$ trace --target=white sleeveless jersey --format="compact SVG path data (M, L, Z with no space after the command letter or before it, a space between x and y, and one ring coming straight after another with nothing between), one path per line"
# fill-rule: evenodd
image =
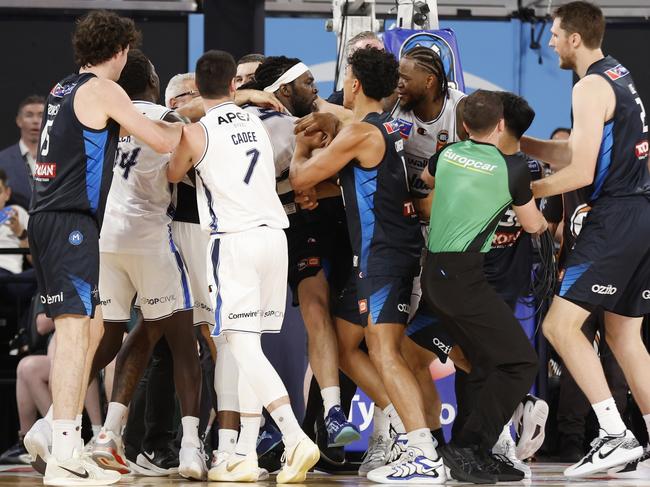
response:
M104 221L100 237L100 251L139 254L161 253L170 252L170 239L169 224L172 218L168 215L171 201L171 190L166 174L166 167L169 161L169 155L160 155L133 136L120 137L114 168L112 183L107 200ZM162 120L170 110L157 104L141 101L134 101L134 106L150 120Z
M449 89L449 97L445 99L440 115L432 121L424 122L417 118L412 111L403 111L398 103L390 114L398 122L404 142L405 161L412 195L419 198L425 197L431 191L420 178L420 174L427 165L430 158L442 147L446 144L458 141L456 129L456 110L458 102L467 95L458 90Z
M255 115L242 109L230 101L211 108L199 122L205 131L207 144L202 158L195 164L197 195L201 225L203 229L213 234L239 232L265 225L271 228L288 228L288 220L276 192L274 155L272 143L262 121Z
M275 168L276 186L277 193L281 196L292 191L288 176L290 165L296 145L296 138L294 132L295 122L298 118L288 114L279 112L271 109L249 105L243 108L248 112L252 113L259 117L268 133L273 147Z

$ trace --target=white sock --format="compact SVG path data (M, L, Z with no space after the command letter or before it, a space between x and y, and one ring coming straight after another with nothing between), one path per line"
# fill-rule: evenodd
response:
M323 399L324 409L324 416L326 417L331 408L335 406L340 406L341 402L340 386L332 386L321 389L321 395Z
M388 418L384 413L381 408L374 404L373 421L373 432L372 434L375 438L381 436L385 438L389 438L390 433L389 429L390 425L390 422Z
M626 427L622 420L618 411L613 396L607 399L598 403L592 404L592 407L597 417L601 429L605 431L607 434L614 435L618 435L625 432Z
M261 416L241 416L240 421L241 427L238 441L236 445L235 454L245 456L249 454L256 454L257 439L259 434Z
M649 436L650 436L650 414L645 414L644 416L643 414L643 419L644 419Z
M419 448L427 458L433 459L437 459L433 438L429 429L427 428L421 428L407 433L408 443L406 445Z
M77 425L76 420L53 420L52 425L53 429L52 442L52 455L59 461L64 461L72 457L75 449L78 449L81 441L81 430Z
M53 404L51 404L44 418L48 423L50 426L51 427L52 427L53 417Z
M287 450L292 447L307 435L303 432L294 415L290 404L283 404L269 413L274 420L281 432L283 437L283 441Z
M397 434L402 434L407 433L401 419L398 414L392 403L390 403L387 407L383 409L383 413L389 418L390 424L393 428Z
M102 426L100 425L91 425L93 437L96 437L99 433L101 429Z
M201 444L198 434L199 422L199 417L185 416L181 418L181 420L183 435L182 433L181 447L191 447L200 448Z
M105 429L112 432L117 435L121 435L123 423L124 425L128 411L128 407L118 402L110 402L108 406L106 417L104 424Z
M233 453L235 450L238 438L239 433L237 430L227 429L223 428L218 430L218 451L220 452Z

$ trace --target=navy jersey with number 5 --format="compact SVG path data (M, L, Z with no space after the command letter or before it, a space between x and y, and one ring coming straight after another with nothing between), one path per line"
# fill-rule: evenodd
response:
M594 180L591 189L590 202L594 203L597 199L610 196L617 197L635 195L644 195L650 198L650 178L648 172L648 128L645 110L639 95L636 90L630 72L615 59L610 56L606 57L592 64L587 71L587 75L600 75L609 83L615 93L616 105L613 117L604 126L602 140L599 152Z
M74 111L74 99L77 89L96 75L89 73L69 75L54 86L47 98L46 112L41 128L41 134L34 176L34 188L30 209L31 214L42 212L74 212L90 214L101 225L107 196L111 180L120 127L115 121L109 120L105 128L97 130L86 127L79 121Z
M370 113L362 121L372 124L380 130L383 136L385 147L385 155L378 165L372 168L363 168L355 159L341 170L339 176L343 192L348 226L354 257L354 264L358 269L361 277L376 276L415 276L419 270L419 261L423 242L419 222L410 193L403 154L403 142L399 130L399 125L386 114Z

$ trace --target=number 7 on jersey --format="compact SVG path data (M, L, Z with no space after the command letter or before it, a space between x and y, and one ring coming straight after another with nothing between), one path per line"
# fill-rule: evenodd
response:
M244 183L249 184L254 168L258 160L259 155L259 151L254 148L246 152L247 156L251 157L251 161L248 169L246 174L244 178Z

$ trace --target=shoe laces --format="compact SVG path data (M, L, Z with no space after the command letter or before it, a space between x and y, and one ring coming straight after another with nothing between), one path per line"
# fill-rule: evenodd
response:
M363 463L371 463L375 461L384 461L386 454L386 443L384 437L380 435L376 438L371 438L368 448L362 457Z

